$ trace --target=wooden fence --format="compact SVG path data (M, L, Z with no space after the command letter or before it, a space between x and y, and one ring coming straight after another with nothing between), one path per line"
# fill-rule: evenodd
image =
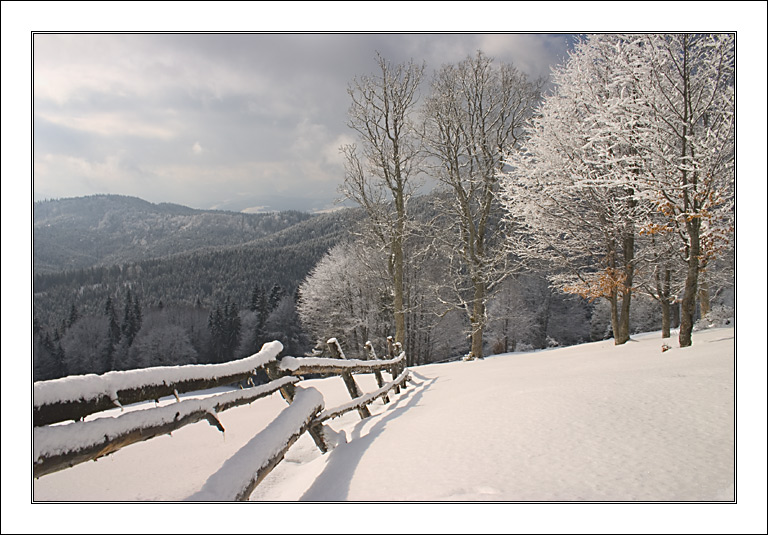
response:
M389 338L387 359L377 359L370 344L366 345L369 360L347 360L336 338L329 339L328 346L334 358L287 357L277 360L283 345L278 342L266 343L261 351L250 357L223 364L159 367L92 375L73 376L34 383L33 422L33 477L39 477L108 455L126 446L169 433L187 425L204 420L223 432L224 428L216 415L227 409L250 403L278 391L289 404L269 426L255 436L206 481L202 489L188 500L217 501L247 500L253 490L283 458L290 446L306 431L323 454L335 445L334 432L323 423L355 409L363 419L371 416L367 406L379 397L388 404L390 390L398 394L409 378L404 351ZM301 385L302 376L312 374L341 376L352 400L340 406L326 410L322 395L314 388ZM154 400L171 395L176 396L176 403L127 412L114 418L100 418L84 421L86 416L137 402ZM201 398L180 399L178 394L237 384L251 385L245 388ZM365 394L354 379L354 374L374 373L379 389ZM270 379L267 384L254 386L251 378L262 368ZM389 382L384 381L383 370L392 375ZM74 420L66 425L56 425Z

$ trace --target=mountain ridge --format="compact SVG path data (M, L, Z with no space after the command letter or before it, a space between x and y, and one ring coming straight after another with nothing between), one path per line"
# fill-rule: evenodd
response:
M235 246L267 237L316 216L307 212L288 211L253 214L220 210L203 210L172 203L155 204L136 197L117 195L94 195L34 202L33 210L33 272L37 274L106 266L159 258L210 247Z
M108 297L121 300L130 287L145 304L188 305L199 301L207 308L229 297L244 306L255 286L270 288L276 284L292 293L312 268L330 248L348 235L349 231L362 217L359 209L351 208L320 214L293 211L258 214L196 209L168 203L154 204L135 197L98 195L82 198L72 198L35 203L33 291L35 316L43 325L55 325L68 315L73 304L83 314L98 314Z

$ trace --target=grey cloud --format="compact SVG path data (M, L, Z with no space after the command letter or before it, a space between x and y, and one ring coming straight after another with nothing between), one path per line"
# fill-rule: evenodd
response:
M349 99L346 90L353 77L376 72L375 51L394 63L410 60L427 62L427 76L442 63L458 61L485 45L493 45L489 54L501 60L517 62L522 70L550 69L544 64L567 47L566 36L436 34L233 34L80 35L35 37L35 192L57 191L63 197L71 186L72 195L107 192L137 195L153 202L170 201L198 207L233 206L236 210L269 204L273 210L300 207L327 208L337 196L336 189L344 174L339 158L333 158L333 145L352 135L345 122Z

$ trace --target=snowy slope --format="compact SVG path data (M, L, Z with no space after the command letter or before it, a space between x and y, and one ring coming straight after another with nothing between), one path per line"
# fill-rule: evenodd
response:
M286 458L251 495L254 501L732 501L734 497L734 329L713 329L697 333L694 347L661 352L659 333L640 335L624 346L616 347L609 341L546 351L495 356L480 361L444 363L413 368L413 383L388 405L377 400L371 407L373 416L363 422L354 410L327 424L346 435L348 441L323 457L306 434L290 449ZM180 501L199 491L208 478L259 430L267 426L286 405L278 393L266 399L222 413L223 435L203 421L168 435L131 446L108 457L40 478L33 486L35 501L130 501L143 500ZM306 381L324 394L326 409L349 400L341 378ZM373 376L356 376L365 392L376 389Z

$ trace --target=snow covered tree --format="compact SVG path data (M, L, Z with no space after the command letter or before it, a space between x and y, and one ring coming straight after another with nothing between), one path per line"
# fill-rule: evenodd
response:
M680 346L690 345L700 271L712 259L722 256L733 230L733 181L734 62L733 37L729 35L592 35L578 43L566 64L554 70L555 91L546 100L532 124L530 139L522 156L509 158L514 169L505 181L507 211L529 233L516 234L518 253L544 259L562 269L555 281L560 288L592 298L605 297L611 301L614 337L618 344L628 339L629 305L641 248L658 277L657 292L666 308L671 298L668 280L675 269L669 251L647 246L652 237L674 236L687 268L681 303ZM619 295L623 298L620 312L616 303ZM639 235L645 241L638 250Z
M512 168L503 179L505 207L514 229L510 239L518 256L538 266L547 265L553 272L552 281L558 289L590 299L605 298L611 305L611 320L615 343L622 344L629 339L630 309L635 273L638 229L650 211L650 204L643 199L644 180L649 176L648 165L639 145L647 111L639 95L634 68L642 54L640 36L592 35L577 43L566 64L553 70L554 91L545 98L531 122L524 150L510 155L508 162Z
M332 248L313 269L299 288L298 312L303 325L312 335L318 347L323 347L328 339L337 338L348 353L363 355L365 342L371 340L379 347L383 347L386 337L390 335L392 324L391 317L392 305L386 258L372 249L368 249L359 244L341 244ZM374 273L369 266L382 266L384 273Z
M249 310L253 312L260 308L260 304L262 299L263 291L257 283L253 288L249 305Z
M369 237L387 252L393 297L393 311L396 341L405 344L404 263L404 247L409 219L407 205L416 185L415 180L420 172L420 137L414 126L412 117L416 108L419 87L424 68L413 63L393 65L377 54L380 75L364 76L353 81L348 90L352 103L349 109L348 126L356 132L361 144L361 153L356 145L347 145L340 147L345 159L345 179L341 190L345 197L353 200L366 211Z
M191 342L188 331L179 323L178 318L174 318L165 308L150 309L147 313L146 319L128 351L127 359L123 364L124 368L132 369L159 366L166 366L192 364L197 362L197 352Z
M52 379L66 376L66 369L63 358L63 352L59 342L55 340L48 331L40 328L35 318L33 332L33 378L35 381Z
M644 127L643 144L653 164L652 184L656 194L655 203L667 221L662 225L649 226L648 230L655 233L664 232L676 236L687 267L681 306L680 347L690 346L700 274L710 261L723 256L729 246L734 230L735 148L735 43L733 34L651 34L642 37L646 61L638 67L640 82L639 89L646 103L648 122Z
M507 274L507 251L501 231L498 195L499 183L498 176L503 167L505 152L517 149L524 125L539 97L539 87L511 65L502 63L494 65L493 60L479 52L455 65L445 65L435 75L430 96L425 104L426 132L425 142L431 161L435 162L434 175L442 184L447 192L442 225L449 225L442 244L454 266L452 301L467 312L471 327L471 343L470 358L483 358L483 332L487 323L486 303L494 288Z
M64 354L64 363L68 374L77 375L92 373L105 373L106 369L106 360L110 350L109 331L109 319L103 315L97 316L82 316L73 324L61 338L61 344Z
M72 303L69 315L65 323L66 327L69 328L81 317L78 310L74 303Z

